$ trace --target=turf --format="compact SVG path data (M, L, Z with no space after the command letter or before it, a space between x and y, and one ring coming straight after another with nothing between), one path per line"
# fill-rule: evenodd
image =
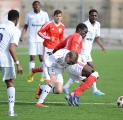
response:
M103 53L99 50L94 50L92 54L94 60L95 66L100 75L100 79L97 81L97 85L102 91L106 93L106 95L104 96L97 97L92 94L91 88L81 95L81 103L79 107L72 107L68 106L64 99L64 94L57 95L51 94L47 97L46 102L46 104L50 107L46 108L36 107L35 104L37 100L35 98L35 92L39 83L40 74L36 74L35 77L35 81L32 83L27 83L28 67L28 62L29 58L27 53L27 49L24 49L20 48L16 51L18 51L18 55L21 62L24 70L23 75L17 75L17 78L15 82L16 90L16 100L15 109L18 115L17 117L13 117L13 118L7 116L8 106L6 92L6 88L5 84L1 81L0 82L0 120L9 120L11 119L22 120L72 120L121 120L123 117L123 108L118 108L116 104L117 97L123 95L122 89L123 81L123 50L108 50L107 53ZM64 76L66 82L68 75L67 74L65 72ZM77 84L77 83L70 88L72 89L79 84ZM37 60L37 66L39 65L38 58ZM0 72L0 79L2 77Z

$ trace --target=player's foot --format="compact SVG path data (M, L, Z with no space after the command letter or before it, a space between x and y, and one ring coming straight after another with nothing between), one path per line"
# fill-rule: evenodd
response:
M42 103L36 103L35 106L42 107L48 107L48 106Z
M69 99L66 99L69 105L72 106L79 106L80 102L80 97L77 96L73 93L71 93L68 98Z
M70 101L69 102L70 95L65 95L65 99L67 102L70 107L72 105Z
M64 87L64 92L67 96L69 93L69 88Z
M40 89L40 86L39 86L36 92L36 99L39 99L40 95L41 95L42 89Z
M33 82L34 78L33 74L34 76L34 73L30 72L32 73L29 73L27 82L30 82L28 83Z
M98 90L92 94L96 96L102 96L106 94L104 93L99 90Z
M42 78L41 76L40 81L42 83L45 81L43 76Z
M8 115L13 117L18 115L13 111L13 112L10 111L9 110Z

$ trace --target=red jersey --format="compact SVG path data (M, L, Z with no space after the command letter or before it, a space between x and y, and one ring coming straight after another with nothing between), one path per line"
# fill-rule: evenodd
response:
M72 33L74 34L70 35L63 41L56 46L55 49L56 50L63 48L65 48L71 51L72 50L76 51L79 55L83 46L83 40L80 34L76 33Z
M58 25L55 24L54 21L50 21L47 23L42 27L41 28L38 33L39 36L43 38L44 38L44 40L43 45L48 48L50 49L54 49L60 42L64 40L64 25L61 23Z

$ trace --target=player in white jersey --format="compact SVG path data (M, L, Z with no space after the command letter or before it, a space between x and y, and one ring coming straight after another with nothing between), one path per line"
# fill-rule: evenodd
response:
M50 77L50 80L46 80L46 85L43 86L41 94L37 103L36 106L47 107L43 104L45 99L51 90L52 88L54 92L57 93L62 93L63 91L63 78L62 74L65 68L76 63L78 58L78 53L74 51L70 51L66 49L62 49L60 50L59 50L55 53L49 56L49 57L48 61L45 61L48 68L48 72ZM42 88L42 85L41 86Z
M93 68L94 68L93 59L92 61L91 53L93 45L94 41L95 42L101 47L102 51L105 51L105 49L103 45L101 40L100 39L100 24L97 20L98 16L98 11L95 9L91 9L89 12L89 19L83 23L88 27L88 32L86 36L83 41L83 45L82 54L84 57L86 62ZM95 82L92 87L93 91L93 94L97 96L104 95L103 91L102 93L98 88L97 90L96 83L97 82Z
M41 9L41 3L39 1L35 1L32 3L33 11L29 12L26 17L25 22L24 28L23 28L20 40L22 41L24 37L25 33L27 30L28 28L29 32L29 52L30 58L29 67L30 73L28 77L28 82L32 82L33 80L33 78L31 72L32 68L35 68L35 56L38 55L39 57L40 62L42 62L43 58L43 43L44 39L38 36L40 35L37 34L39 30L45 23L49 21L49 18L47 12L46 12L42 10ZM42 67L42 64L41 65Z
M18 22L19 16L19 12L15 10L10 10L8 14L8 21L2 24L0 24L0 67L2 70L3 77L3 81L5 81L7 88L7 92L9 104L9 110L8 115L10 116L14 116L16 115L14 111L15 94L15 88L13 82L13 81L16 77L15 69L14 64L15 62L16 66L17 73L22 73L22 68L17 58L16 53L16 48L18 44L20 36L20 32L18 28L16 26Z

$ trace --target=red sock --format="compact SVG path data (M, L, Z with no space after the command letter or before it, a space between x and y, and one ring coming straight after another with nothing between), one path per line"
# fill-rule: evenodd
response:
M32 68L32 72L34 73L38 72L42 72L43 70L41 67L39 68Z
M85 82L82 83L75 89L73 91L76 96L79 96L86 90L95 82L97 78L94 76L90 75L85 81Z

